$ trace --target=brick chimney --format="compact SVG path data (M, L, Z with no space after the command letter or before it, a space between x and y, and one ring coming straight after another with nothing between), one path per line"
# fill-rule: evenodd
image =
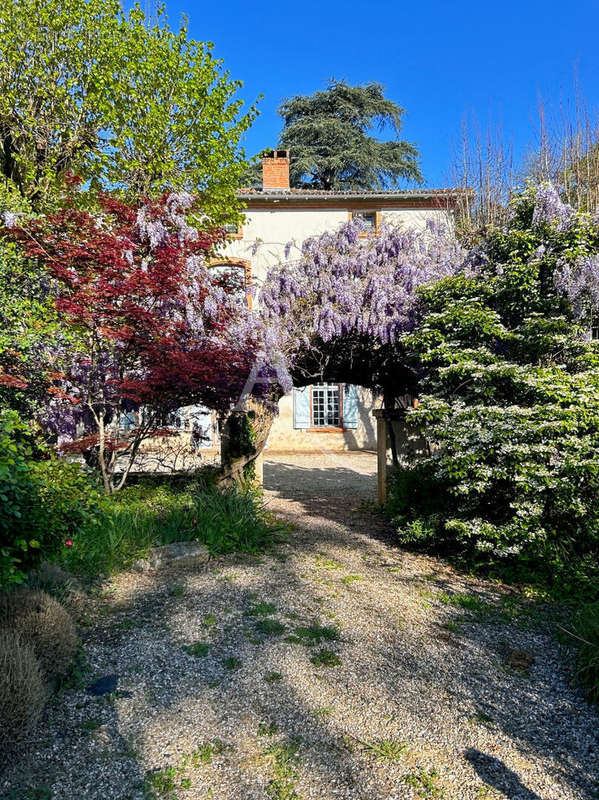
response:
M262 159L263 190L285 190L290 188L289 173L289 166L290 162L288 150L274 150Z

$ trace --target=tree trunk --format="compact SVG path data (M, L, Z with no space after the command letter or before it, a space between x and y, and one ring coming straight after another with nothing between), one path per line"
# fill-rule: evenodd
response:
M219 484L245 484L249 481L255 482L255 462L262 453L268 437L274 418L274 412L256 401L250 399L244 411L234 410L221 422L221 470L219 478Z

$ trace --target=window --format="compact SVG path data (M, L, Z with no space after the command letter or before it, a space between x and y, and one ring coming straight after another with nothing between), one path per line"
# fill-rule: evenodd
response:
M369 234L374 233L378 230L380 221L380 213L375 211L350 211L350 217L352 221L360 221L364 227L363 233L361 235L367 236Z
M340 416L339 385L335 384L317 383L312 388L312 425L315 427L340 427Z
M358 427L358 412L359 408L357 387L350 384L331 384L323 382L293 390L293 424L295 429L304 429L325 430L333 428L338 429L349 429Z
M243 237L242 227L241 223L226 223L223 227L227 233L229 238L239 239Z
M246 291L248 281L247 270L246 266L242 264L228 263L219 263L209 267L212 273L222 277L226 286L240 301L247 302L249 297Z

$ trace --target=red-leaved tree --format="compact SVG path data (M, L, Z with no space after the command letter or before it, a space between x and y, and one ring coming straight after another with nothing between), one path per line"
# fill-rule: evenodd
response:
M200 403L224 413L239 396L253 364L258 334L252 313L239 299L239 288L233 275L214 274L208 267L209 256L222 239L222 231L208 226L188 193L176 193L139 206L128 205L108 195L100 196L98 211L81 210L72 200L50 216L12 220L0 233L18 243L28 257L38 259L46 269L60 322L60 333L42 355L50 388L42 421L55 433L62 450L77 452L99 467L107 493L123 487L143 440L164 433L167 414L182 406ZM122 425L123 418L130 420L134 411L134 424Z

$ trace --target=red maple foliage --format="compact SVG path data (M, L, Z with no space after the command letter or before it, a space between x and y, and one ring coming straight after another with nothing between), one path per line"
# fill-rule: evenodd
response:
M24 221L1 233L19 244L28 257L38 259L48 272L65 336L60 351L47 353L51 384L49 403L56 429L71 450L97 458L107 492L122 486L142 440L163 432L165 415L182 406L199 403L224 412L239 395L251 368L255 349L248 312L239 301L233 276L212 274L207 266L211 254L223 239L224 232L216 228L200 229L189 222L197 211L190 196L182 192L140 205L130 205L109 195L100 195L97 211L82 210L71 200L53 214ZM122 430L119 421L123 413L143 408L134 425ZM118 482L113 478L118 453L129 458Z

